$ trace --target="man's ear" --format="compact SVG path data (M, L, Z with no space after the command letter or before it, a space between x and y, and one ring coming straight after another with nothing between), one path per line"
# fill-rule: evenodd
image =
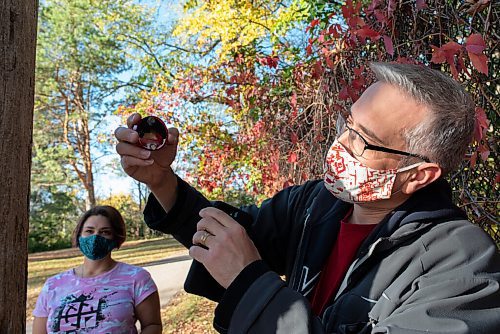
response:
M416 168L414 171L412 171L408 179L404 183L402 187L402 192L406 194L410 195L428 185L438 179L442 175L442 171L440 166L434 163L424 163Z

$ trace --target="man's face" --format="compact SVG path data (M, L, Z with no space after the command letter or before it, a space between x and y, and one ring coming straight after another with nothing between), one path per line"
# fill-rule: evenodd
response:
M350 127L358 131L369 144L381 146L393 149L405 151L407 149L403 134L405 129L412 128L418 124L424 119L426 111L424 106L420 105L396 87L385 83L377 82L369 87L353 105L351 108L351 114L348 121ZM374 169L387 169L399 167L399 163L404 157L400 155L383 152L369 150L365 150L362 156L355 156L360 162ZM347 132L338 139L344 146L349 148L347 141Z

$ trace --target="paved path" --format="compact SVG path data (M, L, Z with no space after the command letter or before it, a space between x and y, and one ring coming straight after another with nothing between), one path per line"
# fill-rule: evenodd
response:
M174 295L182 289L188 271L192 261L186 251L180 255L157 261L144 267L151 275L156 284L157 285L160 297L160 303L162 308L166 306ZM26 334L32 334L32 322L27 322Z
M166 306L174 295L182 289L188 271L192 261L188 254L170 258L163 261L159 264L146 266L144 268L150 273L158 288L160 299L160 303L162 308Z

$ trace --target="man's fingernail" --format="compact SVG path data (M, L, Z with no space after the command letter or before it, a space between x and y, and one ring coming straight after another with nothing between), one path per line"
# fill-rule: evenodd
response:
M141 158L146 159L148 159L150 157L151 153L150 151L146 150L142 150L140 153Z

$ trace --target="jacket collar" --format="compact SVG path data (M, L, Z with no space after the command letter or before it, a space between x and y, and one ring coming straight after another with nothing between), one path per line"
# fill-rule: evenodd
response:
M360 253L364 250L377 239L382 238L386 238L390 240L392 245L398 241L406 240L410 234L418 233L422 229L428 229L430 223L435 224L445 221L467 219L465 212L458 208L452 201L451 189L446 180L441 178L426 187L418 191L405 202L396 208L385 217L360 247ZM413 225L403 229L400 228L409 224Z

